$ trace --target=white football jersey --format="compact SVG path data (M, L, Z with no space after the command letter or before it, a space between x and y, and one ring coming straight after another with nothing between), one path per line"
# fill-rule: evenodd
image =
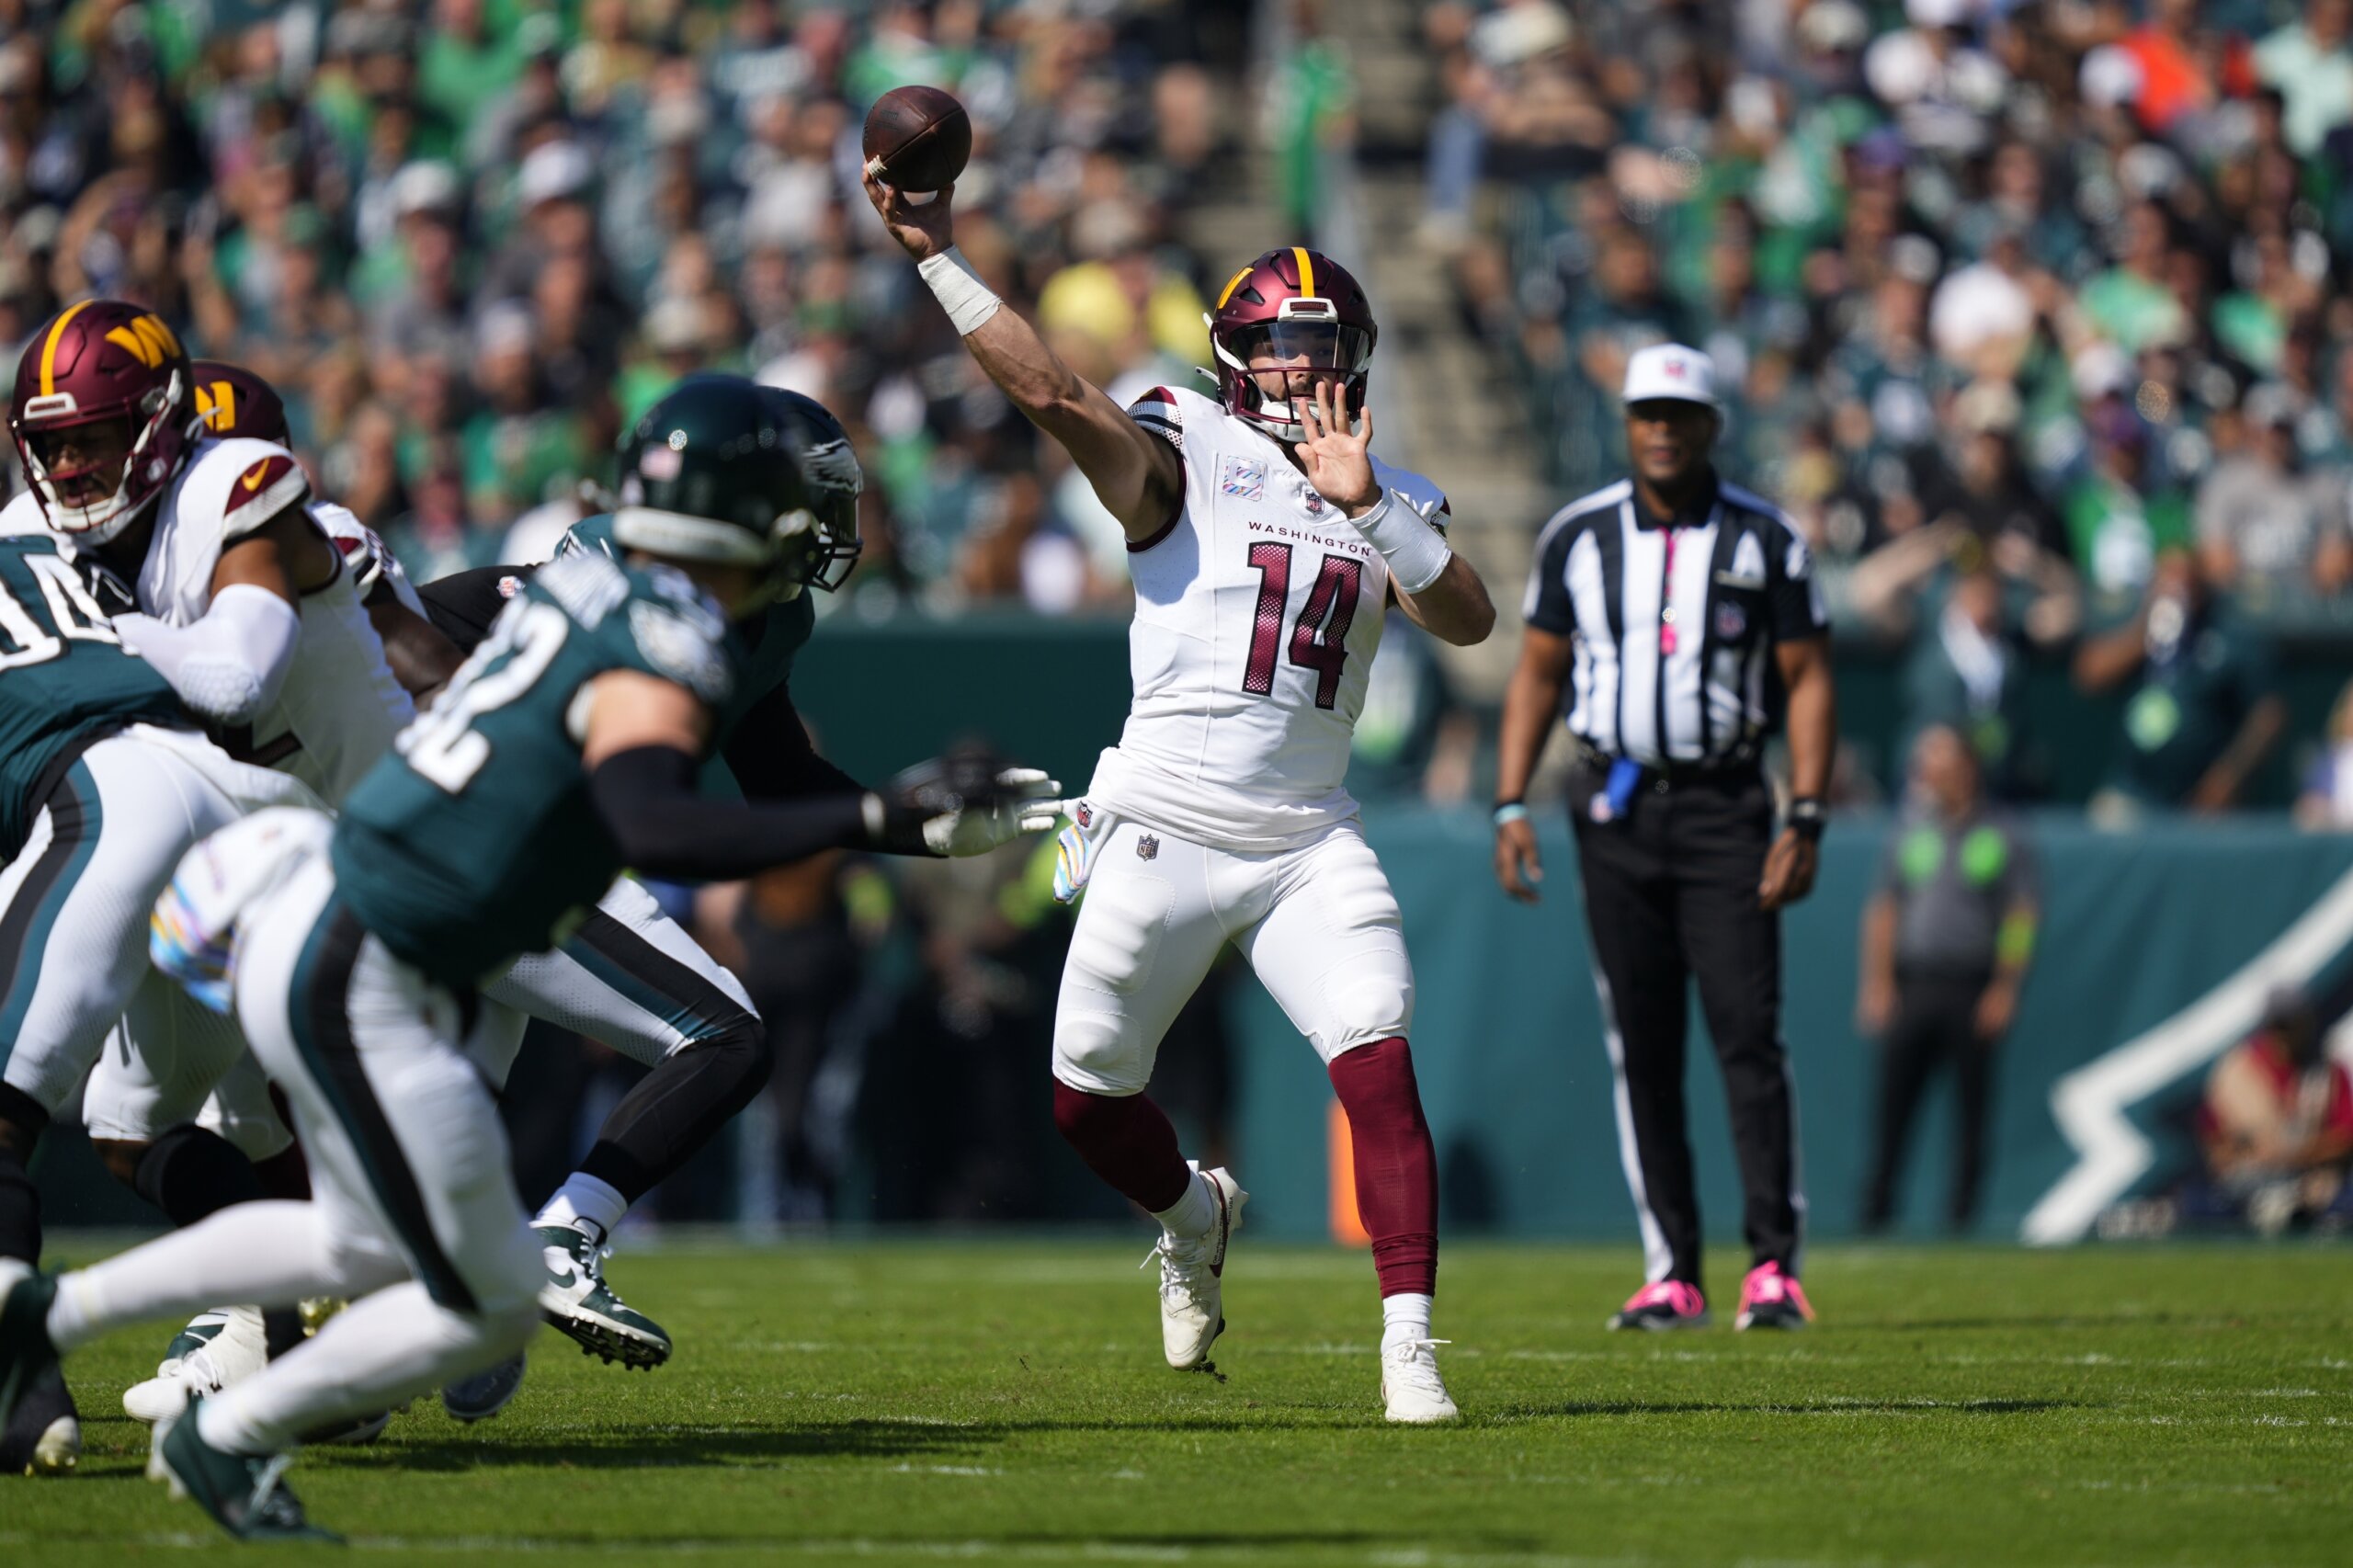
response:
M1340 510L1319 496L1278 443L1201 394L1156 387L1129 409L1132 417L1178 448L1185 470L1183 506L1160 536L1129 550L1137 603L1131 635L1133 705L1118 745L1104 752L1087 796L1113 811L1202 843L1244 849L1280 846L1356 814L1344 783L1352 734L1381 632L1390 583L1386 563ZM1375 476L1392 497L1443 528L1444 496L1429 480L1375 460Z
M391 746L393 736L415 717L414 702L394 677L364 608L358 572L338 537L343 563L328 585L301 597L299 639L290 668L274 703L231 748L235 755L281 769L304 781L333 806ZM205 439L171 489L160 498L157 526L134 588L140 609L175 627L191 625L210 608L214 576L222 550L309 494L308 480L291 454L278 445L249 438ZM342 507L312 507L313 519L335 538L329 516Z

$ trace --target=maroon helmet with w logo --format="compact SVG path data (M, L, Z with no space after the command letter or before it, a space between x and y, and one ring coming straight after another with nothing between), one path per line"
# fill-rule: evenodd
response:
M1208 317L1221 395L1229 411L1285 442L1305 440L1306 433L1283 390L1270 393L1259 385L1258 376L1276 369L1308 369L1336 376L1351 422L1363 410L1370 357L1379 333L1365 291L1349 272L1320 253L1297 246L1268 251L1228 280Z
M250 437L283 446L291 446L288 415L283 400L271 385L250 369L223 361L199 359L191 364L195 401L206 435L217 438Z
M153 312L123 301L93 301L67 307L33 335L17 367L9 426L27 473L51 528L101 544L119 534L174 480L201 434L202 420L192 396L189 359L174 332Z

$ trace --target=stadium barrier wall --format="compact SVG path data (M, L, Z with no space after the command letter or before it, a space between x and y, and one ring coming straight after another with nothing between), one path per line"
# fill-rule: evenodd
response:
M2164 1185L2193 1158L2188 1119L2208 1063L2251 1028L2272 983L2290 980L2329 991L2353 942L2353 837L2302 835L2277 819L2154 825L2128 835L2103 834L2053 812L2032 821L2046 891L2041 937L2016 1028L2000 1050L1991 1165L1978 1233L2057 1243L2078 1238L2115 1199ZM1539 824L1547 876L1540 907L1514 905L1495 886L1483 813L1368 811L1368 832L1400 896L1416 978L1415 1060L1439 1153L1449 1227L1522 1236L1634 1238L1568 824L1555 812ZM1796 1078L1809 1223L1823 1237L1853 1233L1876 1115L1876 1049L1853 1026L1859 915L1875 879L1887 818L1838 820L1826 837L1816 891L1785 918L1784 1028ZM1238 987L1243 1061L1237 1166L1253 1193L1252 1226L1297 1238L1333 1231L1328 1084L1313 1054L1257 986ZM1688 1087L1700 1192L1711 1237L1738 1238L1740 1200L1720 1082L1694 995ZM1949 1176L1950 1088L1940 1082L1918 1118L1903 1194L1908 1231L1938 1232Z

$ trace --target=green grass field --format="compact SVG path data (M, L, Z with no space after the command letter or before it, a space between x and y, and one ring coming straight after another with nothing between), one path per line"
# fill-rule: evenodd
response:
M2081 1251L1822 1249L1807 1272L1823 1324L1802 1335L1608 1335L1598 1324L1631 1283L1631 1250L1455 1245L1447 1252L1438 1329L1455 1341L1443 1364L1468 1420L1454 1430L1389 1429L1379 1420L1372 1283L1362 1256L1241 1243L1229 1267L1222 1382L1164 1369L1141 1234L1133 1243L924 1243L622 1253L614 1279L672 1329L682 1348L663 1371L624 1376L543 1334L524 1393L499 1420L465 1429L426 1399L371 1449L308 1451L293 1474L315 1518L347 1533L369 1561L773 1561L1462 1564L1612 1563L2345 1562L2353 1549L2353 1251L2316 1246ZM151 1366L161 1335L114 1335L69 1367L88 1419L89 1457L68 1483L0 1482L0 1561L45 1564L232 1553L202 1516L140 1479L145 1432L119 1415L118 1391Z

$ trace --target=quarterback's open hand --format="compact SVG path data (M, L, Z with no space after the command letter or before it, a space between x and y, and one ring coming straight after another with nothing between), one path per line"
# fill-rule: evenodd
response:
M1369 405L1361 414L1361 433L1351 432L1340 408L1345 396L1332 381L1318 379L1312 403L1298 404L1301 422L1308 438L1294 445L1306 477L1317 493L1353 517L1369 511L1381 498L1381 489L1374 477L1369 449L1373 431Z
M952 181L922 204L912 203L907 193L886 184L870 173L862 181L866 193L890 233L918 263L948 251L953 245L951 200L955 187Z

